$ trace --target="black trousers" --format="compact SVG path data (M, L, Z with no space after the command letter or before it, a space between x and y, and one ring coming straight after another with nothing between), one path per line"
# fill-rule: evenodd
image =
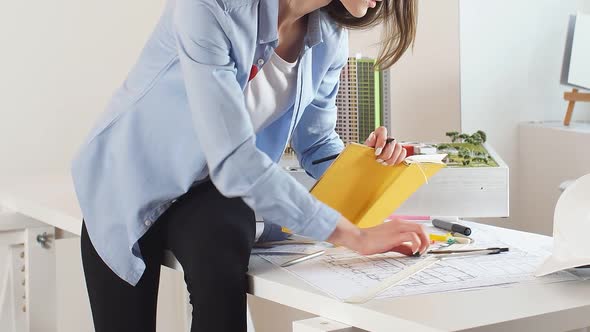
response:
M89 239L86 228L83 223L81 242L82 259L93 318L96 332L137 332L156 331L156 311L160 270L164 249L171 250L182 265L191 303L193 307L191 331L246 331L246 300L247 284L246 275L249 259L255 236L255 214L240 198L227 198L220 193L210 181L195 186L170 206L139 241L140 248L146 264L146 270L136 286L132 286L114 274L98 255Z

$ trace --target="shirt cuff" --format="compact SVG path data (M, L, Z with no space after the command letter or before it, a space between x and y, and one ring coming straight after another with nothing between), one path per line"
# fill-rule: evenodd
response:
M306 236L319 241L325 241L334 231L341 216L341 213L325 204L320 201L317 201L319 208L312 218L308 222L305 227L301 230L300 235Z

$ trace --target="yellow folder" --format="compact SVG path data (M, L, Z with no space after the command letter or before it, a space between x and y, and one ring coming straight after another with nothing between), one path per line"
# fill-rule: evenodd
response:
M420 162L409 159L405 162L394 166L385 166L377 163L373 148L352 142L343 151L311 189L311 193L321 201L338 211L349 220L360 227L370 227L380 224L417 190L432 176L445 166L441 161L435 162L427 158Z

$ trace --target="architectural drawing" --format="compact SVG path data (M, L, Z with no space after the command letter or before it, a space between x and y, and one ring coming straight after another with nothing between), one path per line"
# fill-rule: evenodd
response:
M510 252L494 255L473 256L442 260L379 294L376 298L385 298L469 289L521 282L554 282L578 279L573 274L566 272L557 273L541 278L534 278L534 272L548 254L546 242L551 238L537 238L530 240L518 237L517 242L507 236L497 236L491 232L482 230L480 225L468 223L474 232L475 247L504 246L510 247ZM406 257L395 253L391 253L368 256L363 256L344 248L329 249L323 257L285 268L290 272L317 288L341 300L356 295L425 258ZM263 256L265 259L278 265L294 258L291 256Z

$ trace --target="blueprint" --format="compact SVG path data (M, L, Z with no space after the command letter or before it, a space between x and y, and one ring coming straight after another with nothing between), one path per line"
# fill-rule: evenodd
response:
M469 246L478 248L506 246L510 248L510 252L494 255L472 256L439 260L426 268L400 281L378 294L376 298L383 298L480 288L520 282L556 282L574 280L579 278L568 272L559 272L540 278L533 277L535 270L548 255L551 244L551 238L533 234L495 228L488 226L463 222L472 228L474 243ZM389 278L432 256L428 255L417 258L391 253L368 256L362 256L344 248L327 249L325 255L306 262L290 266L286 270L333 297L343 300L362 294L368 290L379 286ZM265 259L278 265L297 256L282 256L260 255Z

